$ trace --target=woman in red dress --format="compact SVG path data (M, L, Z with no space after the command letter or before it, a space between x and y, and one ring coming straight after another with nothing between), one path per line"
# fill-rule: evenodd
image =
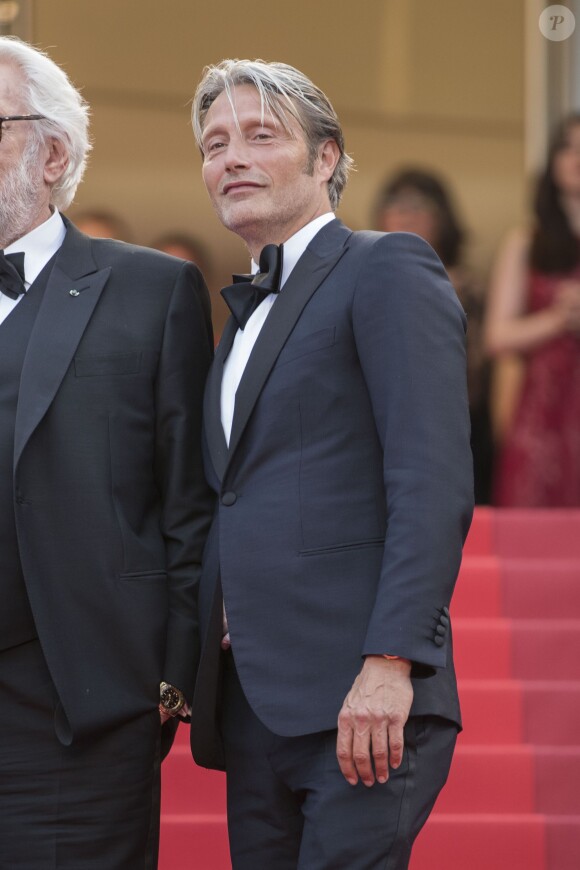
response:
M515 231L508 239L497 263L490 289L486 342L490 354L518 353L526 363L523 385L510 430L507 434L497 468L494 491L494 504L505 507L580 507L580 114L566 119L557 132L549 153L547 166L539 181L534 202L535 224L531 232Z

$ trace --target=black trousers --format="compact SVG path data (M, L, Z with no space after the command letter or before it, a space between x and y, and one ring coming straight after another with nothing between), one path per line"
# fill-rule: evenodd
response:
M448 775L458 730L452 722L436 717L411 717L405 730L406 744L403 763L384 784L350 786L341 775L336 757L336 730L293 738L284 738L271 733L253 713L244 695L230 654L224 672L222 727L226 757L228 824L233 870L407 870L414 839L424 824Z
M0 870L151 870L157 866L159 811L159 714L156 710L121 727L65 747L55 737L54 718L58 700L38 640L0 652Z

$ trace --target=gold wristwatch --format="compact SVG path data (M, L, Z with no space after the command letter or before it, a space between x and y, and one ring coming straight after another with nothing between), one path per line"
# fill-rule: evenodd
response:
M168 715L173 717L178 714L185 704L185 696L181 691L172 685L165 682L160 682L160 710Z

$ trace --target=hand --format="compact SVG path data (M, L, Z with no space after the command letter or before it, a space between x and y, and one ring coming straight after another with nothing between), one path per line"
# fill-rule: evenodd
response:
M387 782L389 775L389 765L396 770L401 764L404 746L403 728L408 718L413 698L413 690L410 678L411 663L404 660L388 660L381 656L367 656L363 666L344 702L338 718L337 758L344 777L352 785L357 785L359 776L365 786L372 786L376 780L381 783Z
M177 715L185 719L187 717L191 715L191 707L186 702ZM164 725L170 718L174 718L170 714L163 710L160 705L159 709L161 725Z
M222 634L221 647L223 651L227 650L231 647L231 643L230 636L228 628L227 617L224 603L222 607Z
M580 282L573 280L564 280L559 283L559 288L554 303L554 307L560 317L562 328L565 331L576 333L580 333Z
M163 725L171 718L172 718L170 714L166 712L160 707L159 708L159 712L161 725Z

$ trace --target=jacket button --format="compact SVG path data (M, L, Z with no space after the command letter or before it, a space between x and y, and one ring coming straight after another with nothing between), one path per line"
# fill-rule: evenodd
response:
M237 500L237 496L236 493L230 491L223 494L221 501L224 506L230 506L234 505Z
M443 646L445 642L445 638L443 636L439 635L435 635L434 639L434 643L438 646Z

